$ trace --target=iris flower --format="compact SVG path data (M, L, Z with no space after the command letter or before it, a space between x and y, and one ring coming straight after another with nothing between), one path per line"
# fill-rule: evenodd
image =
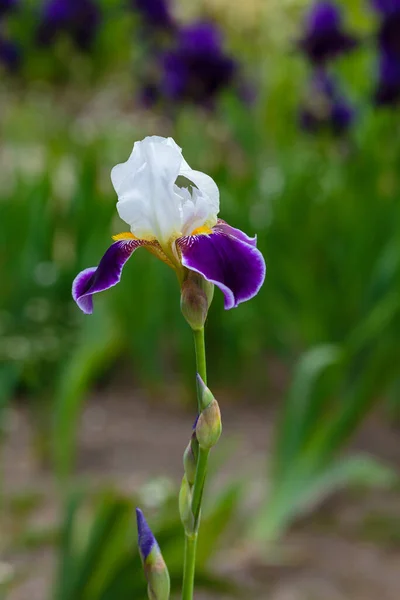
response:
M342 14L339 6L332 2L323 0L315 3L307 14L304 28L305 32L303 38L299 41L298 46L313 64L322 64L331 59L339 55L344 54L354 49L359 44L355 37L343 30L342 18Z
M44 6L41 21L38 29L37 36L38 42L43 45L48 45L53 43L59 33L68 33L78 47L83 50L88 50L92 44L96 36L101 19L101 13L97 4L91 0L48 0Z
M219 190L212 178L202 172L191 169L183 157L181 149L172 139L154 136L135 143L128 161L112 168L111 179L118 197L117 208L120 218L130 225L130 231L113 236L114 242L105 253L98 266L85 269L74 279L72 294L75 301L84 313L89 314L93 312L93 294L103 291L119 283L124 265L137 248L144 247L176 271L179 280L182 285L190 271L194 271L221 289L224 295L226 309L232 308L256 295L264 281L265 273L265 263L262 255L256 247L256 237L252 238L218 218L219 206ZM179 187L176 182L179 176L192 183L191 187Z
M21 54L19 46L11 40L4 38L0 35L0 65L3 65L6 70L11 73L17 71L20 65L21 61Z
M373 7L379 14L381 18L381 21L378 32L378 40L380 48L384 52L392 54L400 60L400 0L372 0Z
M379 60L379 77L377 86L375 92L374 97L376 105L381 106L398 106L400 102L400 61L398 57L383 52Z
M144 22L149 28L160 29L169 29L174 27L174 20L170 10L169 2L166 0L131 0L130 4L134 10L135 8L141 16Z
M0 16L2 16L6 14L14 8L17 4L17 0L0 0Z
M214 100L222 90L233 84L238 74L238 63L224 50L222 32L213 22L196 22L179 29L173 47L161 53L158 59L160 76L157 82L150 86L146 86L143 96L147 100L166 100L175 103L185 101L212 107Z
M335 80L323 70L317 70L313 75L309 83L309 87L304 104L300 112L300 124L303 129L312 133L325 129L329 130L335 134L342 134L350 127L354 120L355 112L353 108L339 92Z

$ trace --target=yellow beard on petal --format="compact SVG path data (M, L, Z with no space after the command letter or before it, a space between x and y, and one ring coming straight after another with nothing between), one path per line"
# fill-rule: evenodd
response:
M176 267L166 254L161 247L159 243L155 238L151 240L146 240L146 244L143 244L143 247L170 267L176 270ZM130 232L124 232L112 236L112 240L119 241L134 239L135 240L141 239L136 236Z
M129 239L140 239L130 232L123 232L125 233L120 233L112 236L112 239L116 241L124 240Z
M204 226L199 227L192 231L191 235L212 234L212 229L206 225L202 225Z

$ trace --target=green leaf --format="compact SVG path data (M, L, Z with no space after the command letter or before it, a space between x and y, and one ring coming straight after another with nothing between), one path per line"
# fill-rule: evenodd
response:
M55 469L59 477L65 477L70 471L74 464L76 449L76 437L79 418L86 393L95 376L99 374L104 367L108 365L120 350L120 338L116 329L104 308L100 302L93 314L85 318L80 341L62 370L55 393L53 440Z
M322 345L311 349L302 356L295 370L292 383L286 399L282 418L277 428L274 452L273 479L277 480L284 476L285 472L290 468L306 441L306 437L309 432L310 426L314 419L314 415L311 409L313 402L313 396L316 392L316 384L321 375L331 366L338 363L342 357L342 353L339 347L334 345Z

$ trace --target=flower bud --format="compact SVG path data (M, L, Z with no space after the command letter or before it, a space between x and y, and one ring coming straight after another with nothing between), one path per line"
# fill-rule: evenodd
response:
M193 434L191 439L185 450L183 457L184 471L189 484L192 486L194 484L197 465L198 449L198 445L195 434Z
M211 449L219 440L222 430L221 416L219 406L217 401L213 399L209 406L201 412L196 428L196 436L200 447L204 449Z
M195 519L192 510L192 489L187 479L186 475L184 475L181 486L179 496L179 509L180 517L186 533L189 535L193 534L195 530Z
M213 284L207 281L200 275L193 271L189 271L187 277L183 283L181 290L181 310L184 317L193 330L199 330L203 328L207 317L209 307L211 303L213 295Z
M136 511L138 534L138 541L139 551L144 569L145 574L148 584L148 594L149 600L169 600L170 592L170 580L168 570L163 558L157 542L150 528L147 523L141 510L137 507Z
M204 449L211 449L218 441L222 431L221 415L218 403L199 375L197 375L197 380L201 409L202 409L196 424L196 438L200 447Z
M200 401L200 409L203 410L209 406L214 399L213 395L209 388L205 384L199 373L198 372L196 377L197 383L197 388L198 394ZM195 425L197 426L198 418Z

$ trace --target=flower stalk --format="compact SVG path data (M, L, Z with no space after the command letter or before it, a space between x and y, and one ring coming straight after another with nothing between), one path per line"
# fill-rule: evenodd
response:
M195 444L195 448L197 456L197 465L193 484L191 488L191 516L193 520L193 528L190 532L185 526L185 549L182 600L193 600L197 539L200 524L202 500L211 446L215 444L219 437L221 429L219 407L217 411L217 419L211 419L211 430L217 429L219 433L213 436L213 443L207 447L200 445L197 436L198 427L200 422L201 431L208 427L207 411L215 412L216 401L205 383L207 379L206 366L206 358L204 334L204 327L198 330L194 330L194 339L197 373L197 392L199 416L195 429L195 436L192 436L191 445ZM183 481L188 484L186 476Z

